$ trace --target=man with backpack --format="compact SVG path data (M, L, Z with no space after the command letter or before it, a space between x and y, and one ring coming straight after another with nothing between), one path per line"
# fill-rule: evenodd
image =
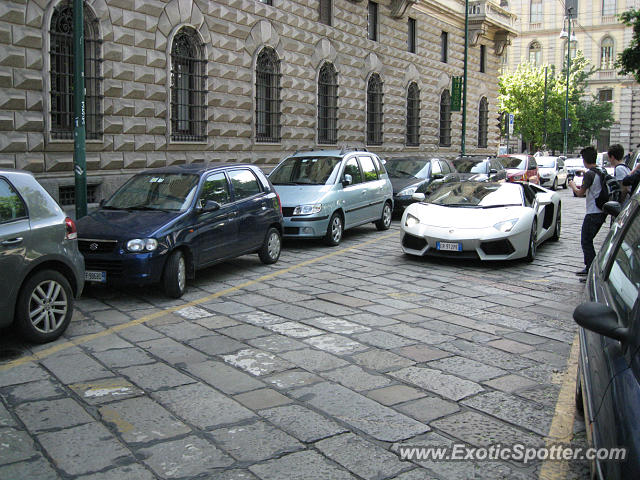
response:
M617 198L610 198L610 200L614 200L619 202L622 206L626 202L629 191L628 187L622 184L623 179L631 173L629 167L623 162L624 148L619 144L615 144L610 146L607 152L610 164L614 167L614 174L613 176L619 184L620 192Z
M604 173L596 167L597 157L597 152L594 147L590 146L585 148L580 152L583 159L583 164L587 170L584 175L581 188L577 188L572 180L567 183L577 197L586 197L586 214L583 221L581 232L581 244L583 252L585 268L575 274L579 276L586 276L591 265L596 255L593 241L606 219L606 215L601 208L604 202L601 203L599 198L604 186ZM599 207L596 203L597 198L600 205Z

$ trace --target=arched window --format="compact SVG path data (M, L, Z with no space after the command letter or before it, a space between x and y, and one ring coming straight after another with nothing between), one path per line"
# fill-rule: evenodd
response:
M539 66L542 64L542 48L539 42L535 41L530 44L529 49L529 62L533 63L534 65Z
M281 128L280 123L281 111L280 88L280 63L276 51L270 47L264 47L258 56L256 66L256 141L261 142L279 142L281 138L280 133Z
M51 132L52 139L72 139L74 110L73 95L74 71L73 36L73 20L72 9L68 3L60 4L53 12L50 27ZM98 22L92 11L85 3L83 8L84 16L85 92L85 113L86 139L99 139L102 134L103 115L101 101L102 78L101 73L101 45Z
M407 109L406 132L406 144L409 146L419 146L420 115L420 91L416 82L411 82L407 91Z
M174 37L171 50L171 140L176 141L204 141L206 137L207 108L206 97L206 61L204 57L204 46L200 40L196 31L190 27L183 27Z
M478 112L478 142L477 146L480 148L487 148L488 140L488 102L485 96L480 101Z
M449 90L444 90L441 95L440 108L440 115L439 146L451 146L451 99Z
M612 38L607 36L602 41L601 45L600 68L604 70L609 70L614 68L614 42Z
M338 116L337 101L338 96L337 91L338 87L337 82L337 73L333 64L326 62L320 69L318 81L318 143L325 144L337 144L337 120Z
M383 103L382 82L379 74L372 74L368 82L367 91L367 145L382 145L382 135L383 113L382 111Z

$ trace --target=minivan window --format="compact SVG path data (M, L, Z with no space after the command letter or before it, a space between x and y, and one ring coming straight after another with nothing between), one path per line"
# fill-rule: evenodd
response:
M352 184L362 183L362 175L356 159L357 158L350 158L345 165L344 172L345 175L351 175L352 179Z
M234 193L234 197L235 201L253 196L261 192L261 189L255 176L250 170L231 170L229 174Z
M321 157L290 157L281 162L269 176L273 185L324 185L341 161L341 157L331 157L323 156Z
M138 210L169 210L184 211L190 206L195 194L199 177L193 174L173 173L146 173L136 175L116 191L110 199L105 202L102 208L111 209Z
M0 179L0 223L7 222L26 217L26 208L23 201L11 185L5 179Z
M225 174L221 172L212 174L207 177L203 186L202 193L200 197L202 201L214 201L222 205L227 204L230 200L230 195L228 183Z
M360 162L364 176L365 181L374 181L378 180L378 175L375 167L371 157L360 157Z

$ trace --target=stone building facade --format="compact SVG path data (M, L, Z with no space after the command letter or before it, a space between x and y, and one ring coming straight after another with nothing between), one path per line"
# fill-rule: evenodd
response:
M635 150L640 142L640 87L632 76L619 75L614 65L617 55L629 45L632 37L632 28L620 23L617 15L632 8L640 9L640 0L593 0L576 2L577 10L572 26L572 35L575 39L571 46L572 59L579 49L597 70L590 78L588 84L588 92L612 103L615 122L610 129L602 131L597 143L598 151L605 151L610 144L621 143L626 151ZM559 71L567 57L567 40L559 38L562 30L568 31L564 2L550 2L539 0L514 0L510 2L510 10L517 15L516 26L519 35L508 49L505 59L509 69L515 70L520 63L531 60L541 65L555 65Z
M85 0L85 40L88 137L86 151L90 203L108 195L130 175L146 168L193 162L250 162L269 168L286 155L299 149L364 146L384 157L404 155L457 156L461 147L461 112L448 112L442 101L451 88L451 77L463 75L464 0L383 0L378 3L355 0ZM70 91L68 33L69 0L1 0L0 5L0 167L30 170L61 203L73 203L73 141L70 132L69 100ZM481 0L470 3L466 153L496 153L498 145L497 112L497 76L504 48L513 35L514 17L497 2ZM320 72L328 65L334 83L327 87ZM374 77L381 91L372 99L370 89ZM330 102L321 109L331 117L329 122L319 114L319 102ZM412 119L412 135L408 135L408 116ZM327 124L334 136L325 136ZM449 128L449 140L441 134ZM372 137L369 128L379 129Z

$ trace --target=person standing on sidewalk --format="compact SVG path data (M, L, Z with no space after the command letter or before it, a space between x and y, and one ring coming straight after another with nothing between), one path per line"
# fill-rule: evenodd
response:
M621 205L624 205L627 199L629 191L629 187L622 184L622 180L631 173L629 167L623 162L624 148L619 144L615 144L610 146L607 153L609 161L614 170L614 178L619 182L621 189L620 199L618 200Z
M579 276L586 276L593 261L596 255L593 241L606 219L606 214L596 206L596 199L600 193L602 186L601 176L596 167L597 153L594 147L590 146L585 148L580 152L583 159L583 163L587 171L584 175L582 186L578 189L572 179L568 184L576 196L581 197L586 197L586 214L583 221L581 232L581 244L583 252L585 268L575 274Z

